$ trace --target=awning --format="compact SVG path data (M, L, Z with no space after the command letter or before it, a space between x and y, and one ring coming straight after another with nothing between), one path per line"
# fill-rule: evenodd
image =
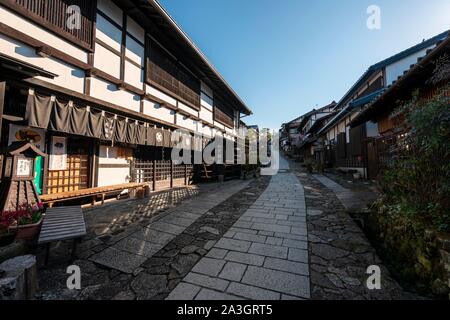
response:
M361 98L357 99L353 101L349 104L349 108L352 109L358 107L363 106L373 101L381 95L385 90L384 88L379 90L365 96Z
M5 55L0 53L0 70L9 70L22 75L26 77L31 77L40 76L50 78L52 79L59 76L55 74L33 65L11 57Z
M90 137L108 141L139 145L158 146L167 148L172 147L171 136L171 131L160 128L150 127L149 123L140 122L136 120L113 114L107 113L96 108L78 105L71 101L62 101L54 97L45 96L35 93L30 93L28 97L25 118L29 126L52 130L54 131Z

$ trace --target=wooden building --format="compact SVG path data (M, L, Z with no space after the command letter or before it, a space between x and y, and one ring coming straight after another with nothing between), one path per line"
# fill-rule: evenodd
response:
M318 131L317 135L321 140L328 156L325 161L342 170L353 170L359 172L364 178L375 178L368 170L368 160L367 141L380 135L378 125L371 121L360 122L357 126L350 126L350 124L364 108L379 97L407 70L428 52L448 37L448 31L445 32L418 44L389 58L371 66L349 90L334 108L336 115L322 128Z
M40 193L44 195L133 182L153 182L153 186L174 186L174 180L186 183L186 176L190 177L193 169L190 165L174 166L170 158L171 132L176 129L184 129L187 134L201 133L212 139L217 135L230 140L235 140L241 114L251 114L250 110L189 38L156 0L143 1L131 0L0 0L0 123L1 129L0 146L3 151L14 141L32 141L49 156L47 160L37 159L36 184ZM192 141L198 151L208 142L204 141Z
M398 101L409 101L418 88L418 100L427 100L432 98L437 94L444 90L444 94L450 98L450 93L448 90L448 86L450 78L450 66L448 60L450 57L450 36L447 39L438 44L434 49L427 51L427 55L419 59L382 94L379 98L369 105L350 123L350 127L356 127L368 121L376 123L378 129L379 135L372 139L367 140L368 160L368 168L369 176L375 178L387 167L395 153L395 145L401 135L405 134L405 128L401 114L393 117L393 112L398 106ZM440 78L433 81L434 73L437 67L437 61L444 58L447 59L446 73Z

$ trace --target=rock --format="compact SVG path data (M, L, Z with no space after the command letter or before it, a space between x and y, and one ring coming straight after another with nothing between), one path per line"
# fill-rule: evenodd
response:
M167 289L167 280L166 276L162 275L150 275L146 273L142 272L131 282L131 287L136 294L137 300L147 300L151 299L159 294L164 293Z
M136 276L143 271L144 271L144 268L139 267L137 268L133 271L133 275Z
M183 254L189 254L193 253L198 249L200 249L196 246L194 245L190 245L185 247L180 251L182 255Z
M200 228L201 231L210 233L216 235L220 235L220 231L214 228L206 226L204 226Z
M6 261L0 264L0 270L3 271L3 275L0 279L0 300L23 300L32 299L36 293L38 284L37 280L36 257L32 255L27 255L21 256Z
M135 294L131 291L124 291L119 293L111 300L124 300L122 301L129 300L134 300L135 298Z
M349 255L349 252L338 248L333 247L329 245L321 244L312 244L313 248L312 252L322 258L326 260L332 260Z
M171 265L179 274L183 275L188 273L199 259L200 258L198 255L194 254L189 254L191 255L181 255L177 257L176 261L171 264Z
M326 277L338 288L344 288L344 286L341 280L337 275L333 274L326 274Z
M312 209L308 209L307 212L308 215L313 216L318 216L323 214L323 211L322 210Z
M154 266L147 269L147 271L150 275L151 274L161 275L170 273L171 269L169 266L165 265L161 265L159 266Z

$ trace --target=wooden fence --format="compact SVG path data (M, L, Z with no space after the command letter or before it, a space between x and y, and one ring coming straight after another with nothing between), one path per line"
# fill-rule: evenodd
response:
M170 160L141 160L135 159L131 165L131 182L142 183L148 183L151 185L153 190L183 186L191 184L193 180L194 170L194 166L182 164L180 165L174 164L174 162Z

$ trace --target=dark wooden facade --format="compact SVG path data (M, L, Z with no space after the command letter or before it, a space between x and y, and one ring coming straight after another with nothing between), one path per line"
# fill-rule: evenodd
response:
M2 4L38 24L47 28L56 34L64 37L68 40L84 48L92 51L94 46L95 32L95 19L97 0L8 0L3 0ZM80 21L81 25L81 29L71 28L67 25L67 19L72 14L68 9L70 5L75 5L79 7L81 11Z

